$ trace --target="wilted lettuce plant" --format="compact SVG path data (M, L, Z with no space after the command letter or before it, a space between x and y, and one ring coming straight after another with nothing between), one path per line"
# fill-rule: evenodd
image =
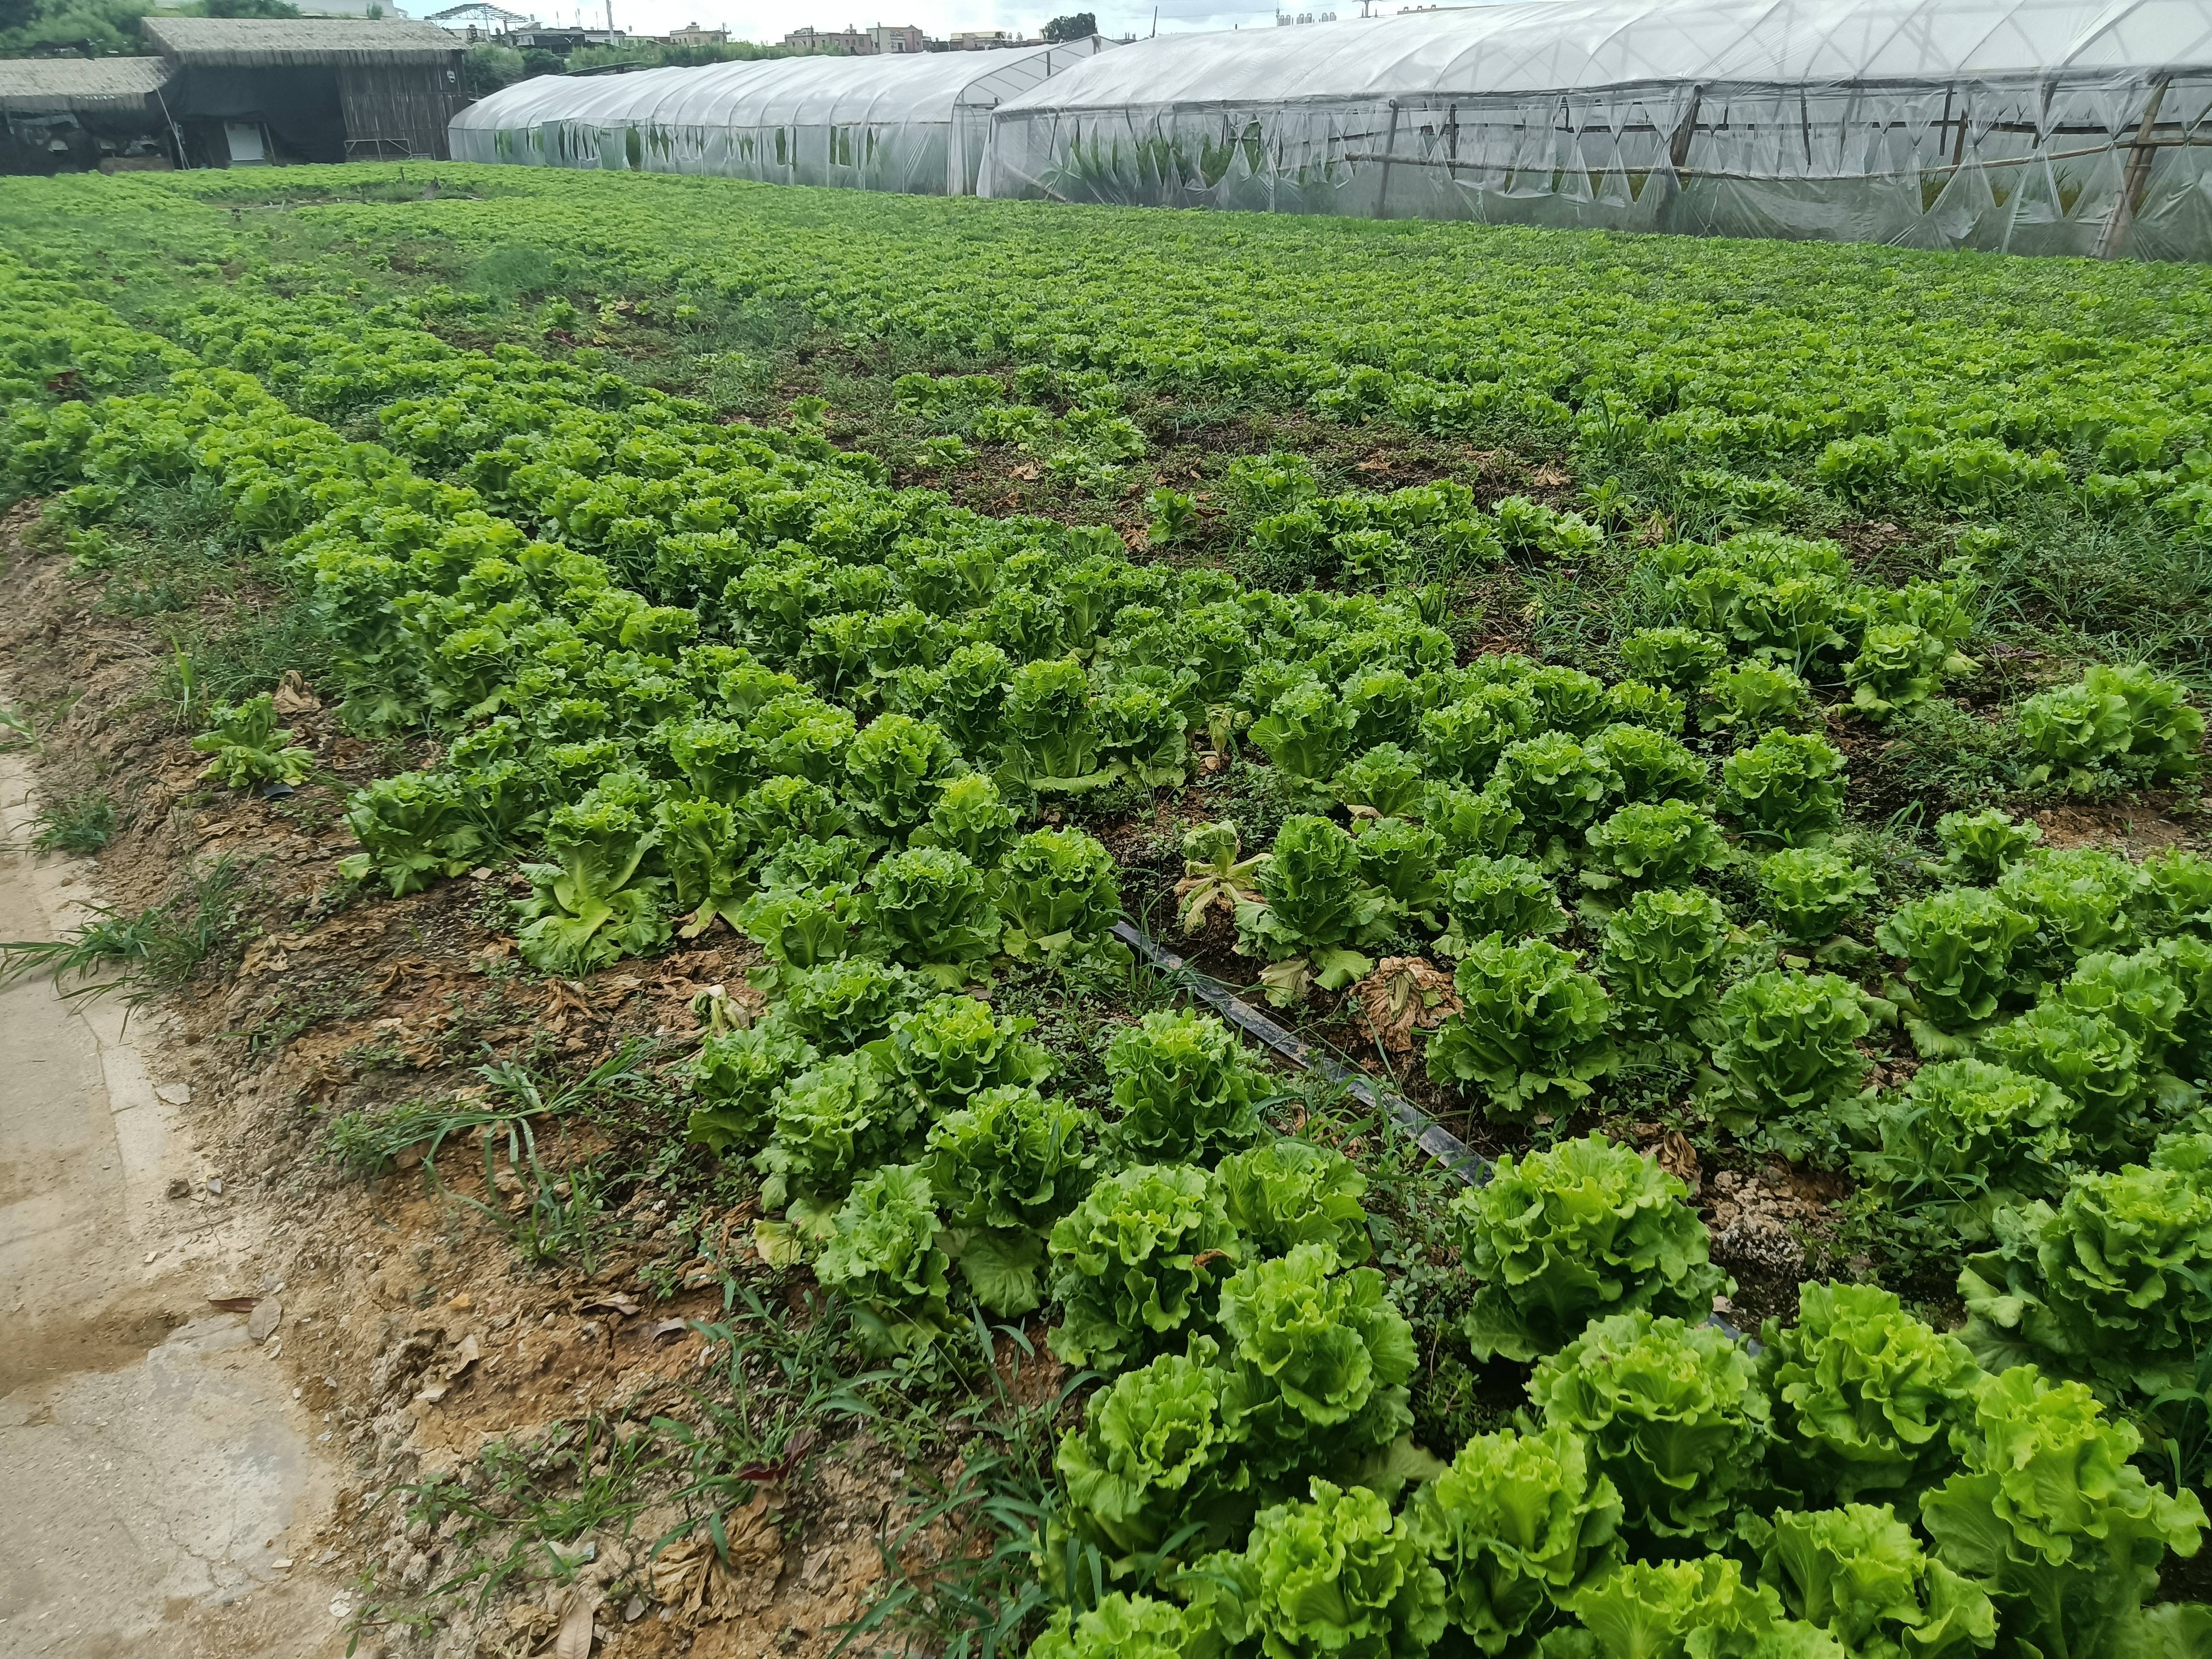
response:
M1706 1228L1687 1204L1685 1185L1644 1154L1595 1133L1545 1151L1500 1155L1490 1181L1455 1198L1450 1215L1465 1266L1477 1289L1465 1328L1476 1358L1528 1361L1557 1350L1597 1315L1635 1309L1702 1320L1731 1281L1709 1261Z

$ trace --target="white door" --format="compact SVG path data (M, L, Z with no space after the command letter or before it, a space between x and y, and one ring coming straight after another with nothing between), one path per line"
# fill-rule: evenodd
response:
M267 162L263 131L258 123L227 122L224 126L230 165L262 165Z

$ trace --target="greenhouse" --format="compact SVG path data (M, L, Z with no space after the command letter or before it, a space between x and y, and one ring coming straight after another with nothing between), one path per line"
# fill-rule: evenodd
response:
M712 174L775 182L939 195L974 193L993 107L1102 52L1109 43L1093 38L1046 46L975 52L768 59L589 77L541 76L509 86L463 111L451 125L451 147L457 160L599 169Z
M1883 242L1925 247L2151 258L2211 258L2212 0L1629 0L1543 1L1262 30L1157 37L1079 66L999 108L979 193L1000 198Z

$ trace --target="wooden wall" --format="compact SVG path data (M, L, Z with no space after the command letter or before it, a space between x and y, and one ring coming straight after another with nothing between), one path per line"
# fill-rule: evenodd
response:
M389 158L450 159L447 127L452 117L467 100L460 82L459 53L450 65L402 64L388 67L341 66L338 72L339 99L346 132L347 160Z

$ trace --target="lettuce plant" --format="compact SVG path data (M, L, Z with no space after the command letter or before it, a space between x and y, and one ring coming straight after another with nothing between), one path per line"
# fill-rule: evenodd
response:
M1899 1092L1877 1097L1867 1108L1863 1121L1873 1146L1854 1157L1854 1168L1897 1212L1928 1214L1971 1240L1988 1237L1990 1212L2007 1200L2048 1195L2063 1179L2063 1167L2075 1158L2075 1142L2066 1126L2075 1112L2073 1102L2046 1079L1978 1060L1967 1059L1922 1066Z
M772 886L745 902L737 911L738 922L773 961L791 970L802 970L837 962L848 953L862 918L861 900L852 888L839 883L801 887Z
M1396 746L1413 741L1419 718L1426 706L1423 687L1399 667L1385 666L1361 671L1343 682L1340 696L1354 718L1353 747L1370 750L1379 745Z
M1618 780L1614 798L1626 804L1671 802L1699 803L1711 793L1706 762L1672 736L1639 725L1617 724L1604 726L1588 740L1586 749L1610 768Z
M1353 947L1380 937L1386 903L1362 880L1357 846L1349 833L1325 818L1297 814L1285 820L1277 836L1271 860L1256 875L1263 902L1239 903L1237 915L1240 951L1294 969L1267 980L1271 1000L1284 1006L1303 996L1307 978L1336 990L1364 975L1372 964Z
M1778 1644L1771 1639L1785 1627L1778 1596L1771 1587L1745 1584L1740 1562L1711 1555L1688 1559L1629 1562L1588 1582L1561 1604L1581 1622L1583 1631L1564 1630L1547 1636L1539 1650L1546 1659L1844 1659L1844 1650L1832 1644L1826 1649Z
M769 1018L744 1029L708 1036L692 1062L690 1074L696 1105L688 1123L688 1138L722 1156L758 1152L773 1124L776 1094L786 1081L812 1066L820 1059L817 1051L779 1018Z
M2086 670L2081 683L2039 694L2023 702L2017 714L2022 740L2042 762L2028 777L2032 784L2059 774L2067 788L2083 792L2096 787L2098 769L2118 767L2160 779L2191 775L2197 769L2203 731L2203 716L2187 702L2186 688L2140 665L2125 668L2097 664Z
M1243 855L1241 836L1234 821L1222 820L1196 825L1185 832L1182 844L1185 873L1175 888L1185 933L1201 932L1211 912L1217 907L1232 917L1239 903L1257 903L1262 896L1254 884L1257 871L1272 855L1263 852L1247 858Z
M853 825L851 811L828 789L804 778L781 775L767 780L744 795L737 805L740 818L750 827L755 844L772 847L794 836L825 840L842 835Z
M1214 1632L1231 1653L1256 1653L1272 1659L1419 1659L1445 1629L1443 1580L1380 1496L1363 1487L1341 1488L1316 1478L1309 1501L1287 1503L1260 1511L1243 1553L1206 1557L1188 1580L1194 1612L1210 1620Z
M1985 1032L1979 1041L1982 1052L1991 1061L2053 1085L2073 1105L2064 1125L2081 1144L2103 1152L2122 1149L2135 1138L2139 1115L2148 1094L2137 1045L2118 1022L2103 1013L2081 1012L2054 1000L2044 1003Z
M1042 793L1081 793L1112 781L1115 774L1103 766L1089 676L1073 658L1048 659L1028 662L1012 671L1004 697L1002 725L1006 760L1000 775L1024 789Z
M517 945L526 960L541 971L574 977L627 956L645 955L667 942L671 933L659 903L659 884L639 874L646 854L657 844L650 787L631 775L616 775L574 805L555 809L549 819L544 840L556 863L524 866L534 886L532 896L518 908L528 922L517 934Z
M1038 1307L1044 1254L1041 1234L1078 1201L1091 1185L1096 1158L1088 1149L1098 1133L1095 1117L1061 1100L1044 1098L1031 1086L1012 1084L983 1087L939 1118L927 1132L928 1166L939 1211L949 1230L963 1277L984 1308L1006 1318Z
M1681 626L1644 629L1630 635L1621 645L1622 661L1637 678L1687 693L1699 690L1729 661L1726 643L1709 634Z
M919 1008L891 1016L887 1036L870 1046L869 1052L880 1070L909 1091L929 1117L957 1109L984 1089L1042 1085L1054 1068L1047 1051L1024 1036L1036 1024L1030 1018L1000 1018L984 1003L965 995L940 995Z
M1362 880L1386 901L1388 915L1394 919L1413 919L1432 933L1443 926L1437 913L1443 908L1446 886L1438 869L1445 847L1441 835L1422 824L1396 818L1360 820L1354 844Z
M999 943L1002 924L991 902L983 874L959 854L939 848L913 848L882 860L869 874L869 916L874 930L891 956L949 990L972 975L971 965L991 955Z
M1820 736L1773 731L1762 737L1753 749L1736 750L1723 764L1720 807L1723 815L1736 819L1747 839L1765 844L1798 846L1814 843L1831 833L1840 823L1845 780L1844 757Z
M1994 1363L2032 1359L2047 1370L2090 1379L2109 1393L2152 1393L2187 1383L2200 1347L2212 1332L2212 1135L2191 1135L2162 1139L2147 1164L2075 1176L2056 1209L2040 1200L1998 1210L1992 1218L1993 1249L1971 1259L1960 1279L1960 1291L1971 1316L1965 1339Z
M2038 848L2021 860L2001 877L1996 890L2007 902L2037 925L2033 960L2048 978L2063 977L2081 957L2098 951L2125 950L2136 941L2130 904L2136 888L2136 869L2125 858L2098 848L2081 847L2064 849Z
M2169 848L2148 857L2138 866L2136 911L2143 932L2151 938L2162 939L2182 933L2212 936L2212 860L2182 848Z
M1601 753L1564 732L1553 730L1510 744L1498 761L1494 787L1522 812L1524 830L1551 860L1562 860L1610 802L1620 799L1621 779Z
M1589 829L1585 837L1586 860L1580 876L1583 885L1598 892L1691 885L1728 864L1728 848L1719 827L1699 808L1682 799L1626 805Z
M1589 733L1605 720L1606 708L1605 687L1601 681L1585 672L1564 665L1541 665L1518 677L1517 687L1537 709L1537 730L1563 731L1577 735Z
M1984 1588L1996 1604L2000 1640L2008 1652L2118 1656L2135 1650L2131 1641L2167 1550L2192 1556L2200 1545L2206 1514L2193 1491L2173 1495L2151 1486L2130 1462L2142 1440L2131 1424L2106 1422L2093 1395L2083 1384L2049 1382L2033 1365L2020 1365L1990 1377L1978 1387L1972 1428L1960 1438L1964 1468L1921 1500L1920 1517L1937 1560Z
M1474 791L1452 785L1431 782L1424 793L1417 816L1444 839L1446 860L1455 861L1476 854L1492 856L1508 854L1522 845L1521 811L1496 790Z
M1798 944L1814 944L1832 938L1851 917L1863 912L1879 892L1870 872L1839 854L1820 848L1786 848L1766 857L1757 867L1758 884L1764 906L1783 939Z
M1537 716L1531 702L1515 686L1499 683L1479 686L1464 697L1427 712L1419 721L1419 746L1431 776L1480 788L1489 781L1506 748L1536 730Z
M890 1088L863 1054L840 1054L818 1062L787 1083L775 1097L774 1127L767 1146L755 1162L768 1178L763 1183L763 1206L769 1212L786 1211L793 1223L811 1231L825 1224L865 1168L899 1160L912 1151L913 1108Z
M1760 1379L1771 1403L1773 1443L1769 1465L1777 1484L1812 1501L1851 1503L1868 1497L1910 1504L1956 1467L1952 1434L1971 1420L1974 1392L1984 1375L1965 1345L1905 1313L1895 1294L1872 1285L1807 1283L1801 1288L1798 1321L1788 1328L1769 1321L1761 1334Z
M1477 1288L1465 1329L1476 1358L1528 1361L1556 1350L1600 1314L1637 1309L1701 1320L1732 1281L1709 1261L1706 1229L1686 1203L1687 1188L1635 1150L1595 1133L1544 1151L1500 1155L1489 1182L1457 1195L1450 1211L1465 1267Z
M1475 1437L1463 1444L1449 1468L1421 1486L1407 1506L1404 1524L1413 1540L1443 1572L1448 1619L1486 1656L1504 1653L1554 1605L1563 1604L1620 1562L1621 1501L1609 1478L1592 1469L1587 1447L1579 1436L1558 1427L1523 1432L1510 1430Z
M1342 1263L1364 1262L1372 1252L1362 1199L1367 1186L1366 1177L1344 1154L1308 1141L1285 1137L1273 1139L1224 1159L1217 1170L1226 1212L1253 1259L1280 1257L1304 1243L1326 1244Z
M745 839L732 809L720 801L701 798L663 799L656 811L656 830L678 908L687 914L678 936L690 939L708 931L718 919L741 933L740 902L750 884L744 872Z
M1713 1052L1711 1062L1720 1086L1715 1092L1717 1116L1739 1132L1792 1115L1822 1113L1857 1094L1869 1065L1856 1044L1873 1026L1863 999L1852 987L1833 975L1774 969L1731 986L1720 1000L1717 1016L1724 1038Z
M1351 808L1364 809L1378 817L1402 818L1416 815L1427 785L1419 759L1392 742L1370 748L1338 770L1330 788L1335 798Z
M1238 1260L1236 1234L1227 1218L1218 1184L1206 1170L1188 1165L1139 1165L1105 1176L1052 1230L1048 1248L1052 1297L1064 1307L1064 1322L1050 1335L1051 1352L1064 1362L1111 1374L1137 1361L1182 1346L1182 1334L1209 1324L1218 1287Z
M851 836L840 835L822 838L799 834L783 841L761 865L757 877L763 889L800 888L835 884L857 889L864 880L871 853L870 845Z
M1935 868L1942 879L1955 884L1993 884L2041 841L2042 827L2033 821L2019 822L1996 807L1974 811L1958 811L1943 814L1937 821L1935 832L1947 855Z
M1464 954L1473 943L1494 934L1512 940L1565 932L1571 923L1552 883L1535 863L1516 855L1488 856L1476 853L1462 859L1451 872L1445 900L1450 927L1437 948L1449 957Z
M393 897L422 890L440 877L460 875L483 848L467 814L467 799L457 779L446 772L409 772L377 781L351 797L343 821L364 850L340 860L340 872L349 879L363 882L373 874L388 882Z
M917 827L928 817L946 784L966 769L952 741L934 725L903 714L889 713L879 715L854 738L845 755L842 793L865 824L879 833L898 836Z
M216 704L210 714L211 729L192 739L191 749L211 757L199 775L237 790L264 784L294 785L303 781L313 768L313 751L291 744L292 730L276 728L273 695L264 692L238 704Z
M826 1054L842 1054L861 1048L884 1035L899 1014L922 1005L927 995L924 983L898 966L866 958L834 959L787 977L777 1017Z
M918 848L940 848L962 855L981 870L994 867L1015 840L1020 821L1006 804L994 781L981 774L969 773L950 780L939 793L927 818L910 834L909 846Z
M1389 1446L1413 1426L1407 1382L1419 1361L1411 1327L1386 1297L1382 1275L1370 1267L1340 1271L1334 1249L1328 1243L1308 1242L1276 1258L1251 1263L1231 1275L1220 1288L1219 1319L1225 1340L1222 1418L1256 1480L1267 1484L1356 1466L1360 1460Z
M1188 1557L1225 1545L1235 1523L1252 1511L1240 1498L1249 1480L1238 1458L1239 1446L1222 1421L1220 1393L1225 1379L1218 1370L1183 1355L1169 1354L1121 1376L1086 1401L1082 1427L1062 1435L1054 1462L1066 1496L1058 1517L1075 1540L1099 1549L1109 1576L1125 1577L1144 1560L1170 1553Z
M1599 967L1624 1024L1687 1058L1695 1058L1696 1049L1686 1039L1697 1030L1710 1006L1725 966L1729 930L1719 901L1700 888L1659 888L1638 893L1607 921Z
M1436 1030L1428 1046L1428 1073L1437 1083L1480 1084L1492 1119L1520 1117L1542 1109L1562 1113L1591 1093L1592 1080L1613 1070L1620 1060L1608 1031L1609 998L1596 977L1579 969L1575 955L1540 939L1510 944L1495 933L1470 945L1455 974L1455 986L1464 1005Z
M1268 1077L1247 1060L1237 1036L1215 1017L1189 1010L1150 1012L1115 1036L1104 1059L1117 1119L1108 1137L1115 1152L1131 1162L1214 1163L1225 1153L1249 1145L1264 1134L1256 1103L1270 1091Z
M1703 732L1730 732L1747 738L1802 726L1812 717L1810 689L1796 672L1778 665L1753 660L1727 668L1705 683L1706 706L1699 722Z
M1044 1628L1028 1650L1027 1659L1188 1659L1203 1650L1195 1644L1212 1638L1208 1621L1173 1603L1115 1592L1103 1596L1096 1607L1079 1613L1065 1605L1052 1608Z
M1937 1030L1955 1030L1993 1018L2014 987L2014 950L2034 933L2036 925L1990 889L1953 887L1901 907L1883 921L1876 934L1879 947L1904 962L1904 975L1919 1014Z
M1887 1505L1851 1504L1839 1509L1775 1513L1764 1547L1760 1581L1777 1589L1789 1613L1831 1633L1850 1652L1906 1652L1929 1659L1986 1650L1996 1638L1996 1613L1984 1589L1927 1554L1912 1529Z
M669 754L693 795L733 806L757 779L751 740L744 726L734 720L700 719L670 726L665 734Z
M1320 787L1340 772L1352 748L1355 714L1334 688L1311 678L1277 696L1267 714L1249 728L1249 739L1288 777L1310 787Z
M1528 1389L1547 1426L1568 1429L1586 1437L1596 1468L1612 1480L1624 1500L1626 1531L1632 1540L1663 1540L1665 1547L1716 1547L1727 1536L1733 1504L1759 1480L1769 1412L1753 1359L1725 1332L1638 1310L1595 1320L1570 1345L1539 1361Z
M1901 710L1927 701L1942 688L1944 664L1954 656L1948 641L1906 621L1869 624L1861 636L1859 654L1845 665L1844 680L1852 690L1852 706L1870 720L1880 721Z
M2136 1042L2142 1069L2152 1073L2162 1067L2179 1036L2190 1002L2180 983L2169 970L2170 958L2160 951L2146 951L2126 956L2103 951L2082 957L2070 976L2057 988L2057 1000L2068 1008L2108 1017Z
M1606 708L1607 720L1613 723L1642 726L1671 736L1678 736L1685 727L1687 710L1683 697L1668 686L1632 678L1620 681L1607 689Z
M919 1165L886 1165L858 1183L835 1216L828 1242L814 1265L815 1276L823 1285L843 1292L854 1304L855 1326L864 1347L878 1356L902 1352L933 1340L950 1328L948 1258L939 1244L939 1224L927 1171Z
M1122 916L1113 856L1098 842L1079 830L1031 831L1013 844L988 882L990 895L1006 922L1002 944L1006 955L1018 961L1036 957L1054 964L1085 956L1111 944L1111 930Z

